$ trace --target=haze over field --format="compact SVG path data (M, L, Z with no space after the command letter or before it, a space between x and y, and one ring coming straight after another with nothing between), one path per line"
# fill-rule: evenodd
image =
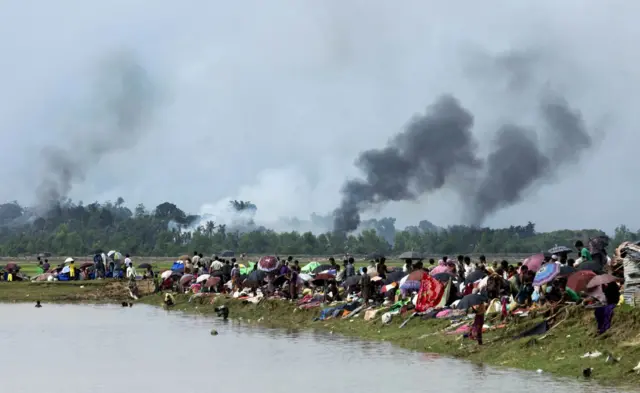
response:
M480 224L497 227L534 221L539 231L561 228L600 228L611 232L616 225L640 220L640 211L632 210L636 185L631 179L640 165L634 160L640 122L634 114L640 95L636 43L640 36L635 17L640 5L633 2L540 1L524 5L506 1L402 1L247 1L240 3L195 0L186 4L163 0L58 1L54 3L8 0L0 2L0 84L0 132L5 141L0 146L0 202L15 200L44 209L52 200L66 197L87 202L123 197L130 204L141 202L150 208L168 200L191 212L214 215L221 222L234 220L227 200L247 200L257 204L256 223L277 229L289 229L291 216L308 220L313 212L324 215L345 207L336 221L344 231L358 226L354 212L365 218L394 216L399 228L427 219L439 225ZM325 230L335 222L317 217L304 229Z

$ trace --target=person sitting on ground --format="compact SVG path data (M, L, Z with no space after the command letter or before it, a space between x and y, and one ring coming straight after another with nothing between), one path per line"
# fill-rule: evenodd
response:
M144 279L153 279L155 276L152 266L149 265L146 269L146 270L143 276Z
M313 291L311 288L309 283L305 281L303 284L303 288L304 286L302 293L303 298L307 296L311 296L313 295Z
M434 266L435 264L435 260L432 258L430 258L429 261L430 268Z
M327 292L325 295L325 301L328 302L341 301L341 299L337 285L336 281L334 280L333 280L329 283Z

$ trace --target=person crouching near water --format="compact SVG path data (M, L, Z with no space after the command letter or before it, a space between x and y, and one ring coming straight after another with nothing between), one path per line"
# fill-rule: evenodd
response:
M471 308L475 313L475 317L471 329L469 337L478 341L478 345L482 345L482 333L485 317L486 307L484 303Z

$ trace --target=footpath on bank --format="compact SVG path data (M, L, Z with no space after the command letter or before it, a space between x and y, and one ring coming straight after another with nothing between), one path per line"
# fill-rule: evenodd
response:
M511 321L502 328L486 331L484 345L479 346L457 334L446 334L446 330L452 325L451 321L434 319L407 322L409 315L400 316L385 325L378 317L368 321L361 317L342 317L318 320L320 313L318 309L307 310L296 307L295 303L283 300L263 299L257 304L220 295L208 295L194 298L188 295L173 295L174 305L167 308L175 311L215 316L215 308L224 305L229 308L229 317L243 323L271 328L298 329L316 329L372 341L385 341L406 349L429 353L434 353L496 366L543 372L575 379L584 379L584 369L592 369L589 378L607 385L632 386L640 382L640 376L637 370L640 360L640 312L630 307L620 307L616 312L612 326L605 334L597 335L595 328L584 328L593 325L593 313L580 307L567 307L554 316L554 326L540 335L531 330L545 321L541 314L533 313L526 317ZM35 302L39 299L46 308L46 303L131 303L126 284L112 281L91 281L67 283L0 283L0 302ZM132 304L146 304L166 308L163 294L153 294L153 287L140 285L141 298ZM488 323L499 325L498 321L487 319ZM531 334L519 338L525 331Z

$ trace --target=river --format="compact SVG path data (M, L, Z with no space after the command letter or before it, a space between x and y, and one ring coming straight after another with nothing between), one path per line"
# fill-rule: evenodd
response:
M240 393L253 392L306 393L403 392L493 393L502 392L602 392L602 388L588 384L554 379L544 374L495 369L431 355L408 352L383 343L371 343L316 333L260 329L233 322L225 322L209 317L191 316L140 305L129 308L110 306L45 305L39 309L24 304L0 305L0 355L2 359L2 391L10 393L63 393L115 392L193 393L210 392ZM212 328L218 329L219 336L209 335Z

